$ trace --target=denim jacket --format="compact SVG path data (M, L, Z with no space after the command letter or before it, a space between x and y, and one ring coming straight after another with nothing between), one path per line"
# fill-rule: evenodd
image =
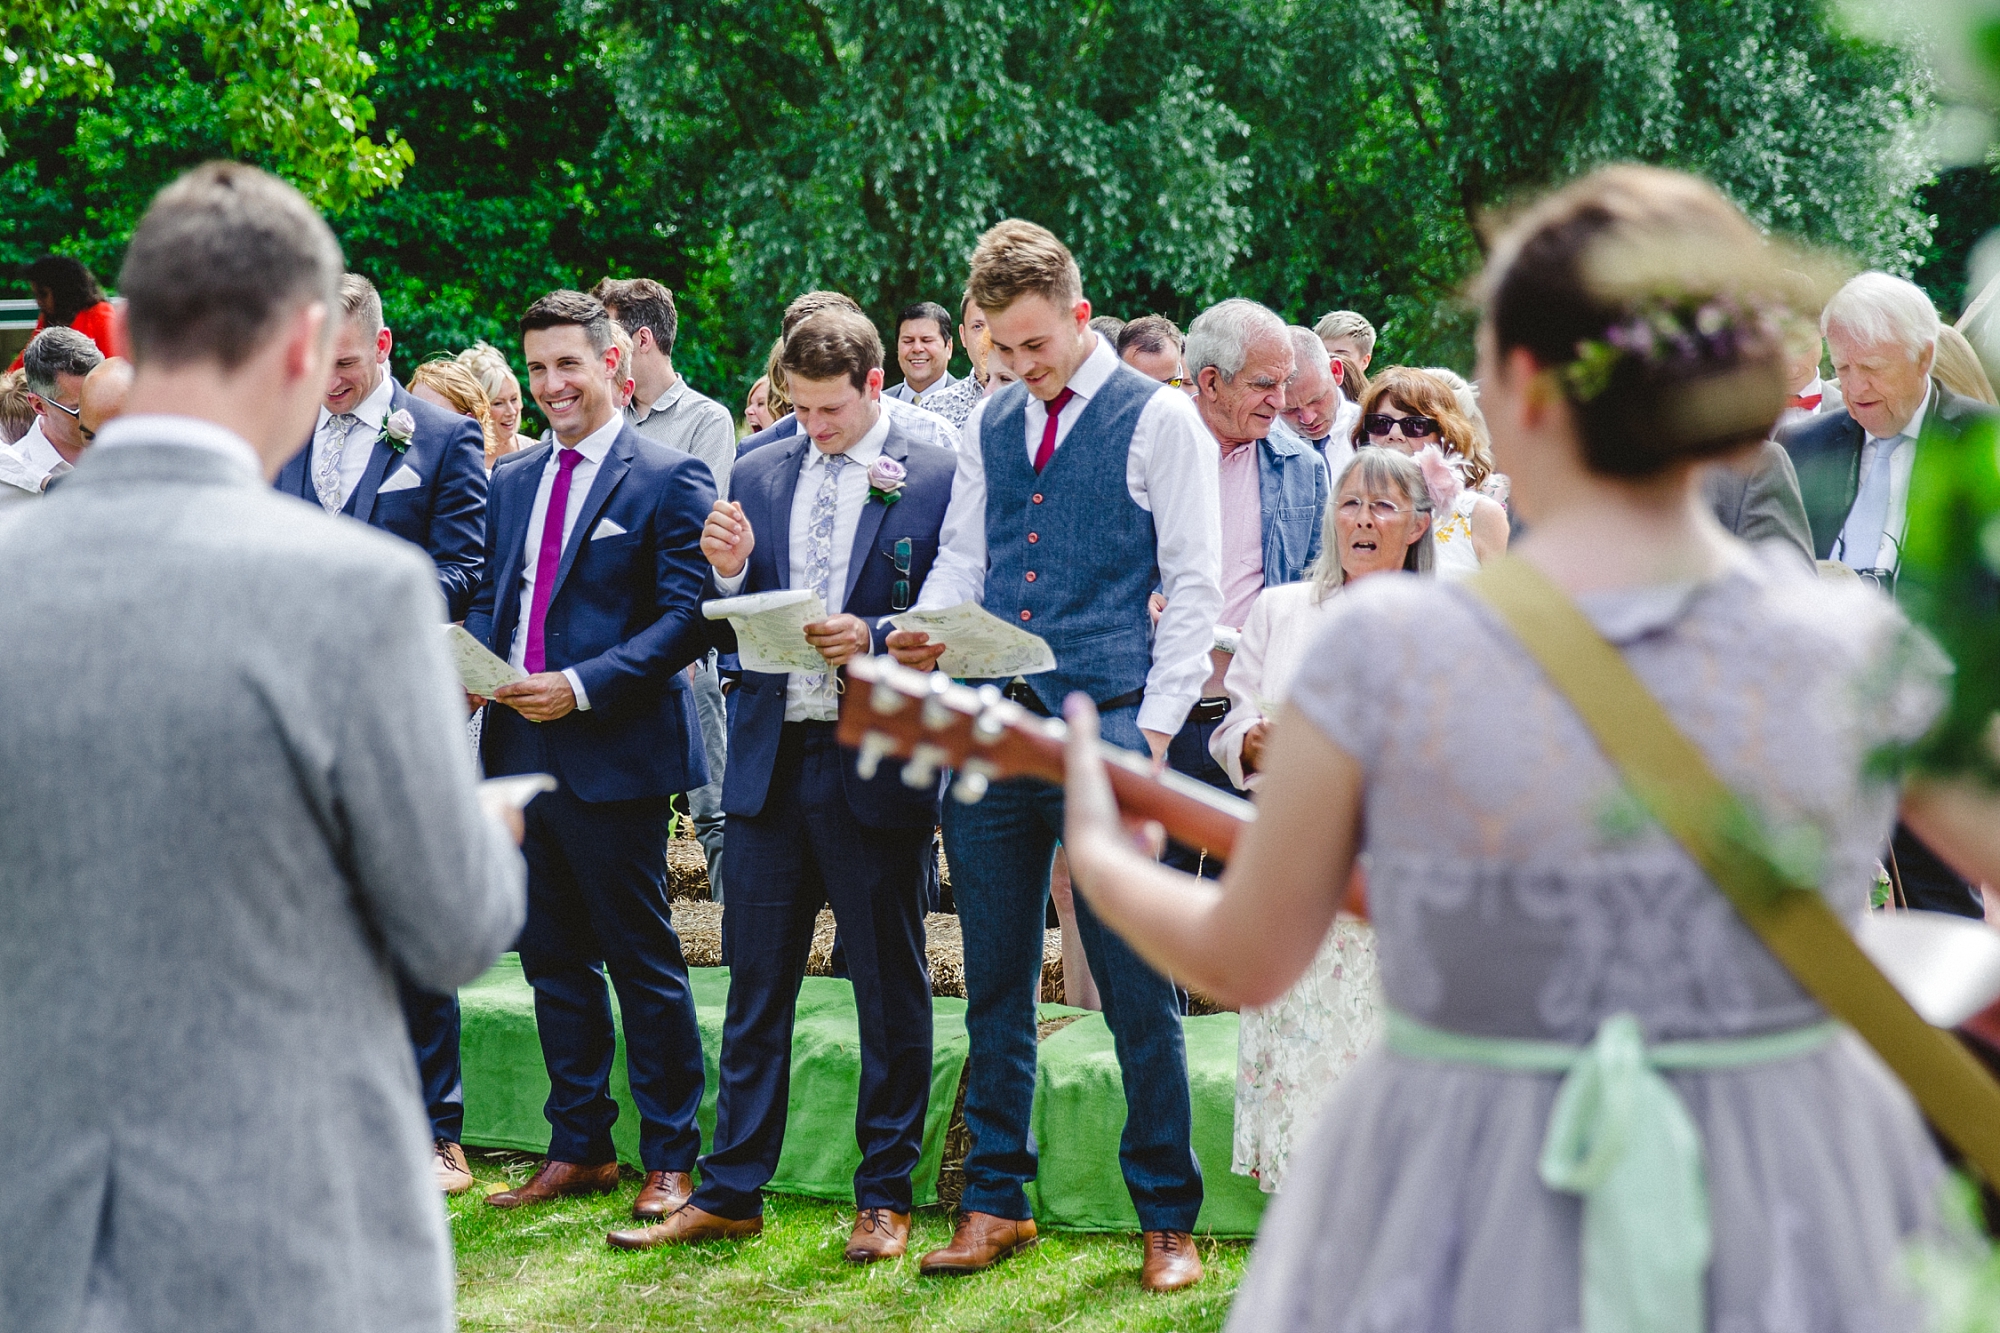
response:
M1319 555L1324 514L1331 493L1326 463L1316 450L1280 420L1274 422L1272 431L1259 445L1259 487L1262 512L1262 540L1265 586L1273 586L1298 581Z

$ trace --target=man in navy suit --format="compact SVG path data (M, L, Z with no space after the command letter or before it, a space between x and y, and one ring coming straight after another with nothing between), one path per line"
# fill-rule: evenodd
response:
M731 970L714 1143L701 1162L702 1185L688 1205L655 1225L610 1236L612 1245L632 1249L750 1235L761 1231L762 1189L775 1171L784 1136L794 1012L817 911L830 901L838 921L858 1011L862 1068L855 1130L863 1159L854 1179L858 1214L845 1257L863 1264L905 1251L932 1066L930 991L924 957L923 871L939 809L939 781L906 788L894 764L865 779L835 739L838 667L881 646L892 614L911 607L931 569L956 559L975 575L984 554L965 545L980 521L958 481L956 452L912 439L881 401L883 347L873 326L857 312L833 308L800 322L787 338L781 360L802 428L796 436L738 461L730 501L714 507L701 540L718 596L804 588L817 591L829 613L805 629L826 670L742 676L723 793L728 904L723 947Z
M692 692L683 671L707 645L699 608L706 572L699 539L717 491L707 465L678 449L646 439L624 422L614 391L613 325L600 301L576 291L556 291L536 301L520 320L532 394L550 422L553 438L501 460L492 482L484 581L466 621L468 631L528 675L496 692L481 744L488 773L549 772L562 784L526 811L528 911L518 953L535 994L537 1026L552 1088L544 1110L553 1128L548 1157L524 1186L489 1196L486 1203L505 1208L616 1188L619 1169L610 1135L618 1109L609 1092L615 1034L603 970L617 988L646 1179L633 1215L661 1216L685 1202L700 1141L694 1117L703 1092L703 1061L684 959L670 920L664 869L671 796L708 780Z
M449 620L465 616L481 578L487 486L482 435L478 423L411 396L388 372L393 336L385 324L379 294L366 278L350 273L340 279L343 316L335 336L333 371L310 439L279 473L276 488L393 534L426 550L436 567ZM432 1126L435 1163L440 1186L448 1193L460 1193L474 1184L460 1145L463 1120L459 1010L456 995L427 992L399 978L399 991Z

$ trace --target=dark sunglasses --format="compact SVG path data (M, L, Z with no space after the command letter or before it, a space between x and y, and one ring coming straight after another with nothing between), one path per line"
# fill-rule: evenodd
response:
M893 544L891 559L895 570L904 577L897 579L892 586L892 611L909 610L911 589L909 578L912 560L912 539L900 538Z
M1440 426L1436 419L1423 416L1411 416L1400 418L1380 413L1369 413L1364 418L1364 427L1369 437L1386 437L1399 425L1405 438L1423 438L1440 434Z

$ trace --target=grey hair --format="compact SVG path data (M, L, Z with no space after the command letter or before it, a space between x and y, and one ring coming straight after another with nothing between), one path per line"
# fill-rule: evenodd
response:
M1414 459L1395 450L1370 446L1358 449L1334 483L1322 519L1321 555L1304 576L1313 586L1313 601L1322 602L1348 580L1340 561L1336 516L1339 500L1348 477L1357 477L1366 493L1397 492L1419 512L1430 514L1433 506L1421 469ZM1402 568L1421 575L1431 574L1436 564L1433 521L1409 549Z
M1356 312L1341 310L1327 313L1315 324L1313 332L1322 339L1351 337L1360 348L1364 357L1371 356L1377 339L1376 329L1366 318Z
M1824 335L1837 326L1867 344L1900 343L1913 361L1920 361L1937 340L1941 322L1933 304L1923 290L1907 280L1877 271L1859 274L1841 287L1823 309L1819 325Z
M1332 358L1324 343L1313 330L1300 326L1288 326L1287 330L1297 361L1297 369L1302 374L1311 366L1315 366L1321 371L1331 375Z
M1243 368L1252 344L1265 336L1283 341L1288 337L1285 324L1275 313L1259 303L1245 298L1229 298L1201 312L1189 326L1183 349L1183 358L1187 373L1192 379L1208 366L1215 366L1225 379L1232 380Z
M84 376L105 359L95 343L86 335L66 326L53 326L36 335L26 348L23 358L26 390L47 400L56 393L58 375Z

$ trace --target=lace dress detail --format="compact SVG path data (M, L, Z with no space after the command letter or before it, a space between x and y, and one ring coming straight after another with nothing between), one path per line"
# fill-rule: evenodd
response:
M1584 1043L1612 1013L1635 1014L1650 1041L1742 1035L1792 1028L1822 1016L1676 843L1635 804L1576 716L1495 616L1462 587L1388 574L1355 588L1316 642L1290 696L1300 710L1364 767L1364 850L1385 1000L1431 1027L1483 1035ZM1578 1329L1579 1202L1542 1186L1536 1165L1558 1078L1417 1060L1377 1048L1356 1064L1295 1152L1232 1316L1232 1328L1523 1333ZM1582 608L1718 772L1787 846L1816 856L1822 890L1843 917L1858 917L1894 816L1894 786L1865 777L1868 757L1886 742L1920 734L1941 703L1942 659L1872 588L1824 584L1781 560L1749 555L1709 584L1580 598ZM1835 1333L1918 1328L1895 1271L1902 1243L1937 1227L1941 1164L1908 1097L1859 1042L1846 1037L1819 1052L1779 1063L1669 1076L1702 1131L1715 1239L1707 1289L1711 1329Z
M1471 520L1480 492L1467 489L1458 495L1449 513L1437 524L1434 535L1436 558L1436 574L1438 578L1450 581L1466 578L1480 570L1480 563L1473 544Z

